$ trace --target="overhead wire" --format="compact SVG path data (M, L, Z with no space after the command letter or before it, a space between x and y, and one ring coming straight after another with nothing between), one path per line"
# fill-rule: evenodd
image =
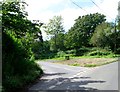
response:
M111 19L114 20L114 19L101 9L93 0L90 1L93 3L97 8L98 6L98 10L99 9Z
M100 9L101 11L102 12L106 15L112 20L116 20L110 16L105 12L104 13L104 9L103 11L99 6L100 5L97 5L93 0L89 0L97 7L98 7L99 11ZM76 3L74 1L70 0L71 2L72 3L84 11L88 14L87 10L84 9Z
M89 13L87 11L77 4L71 0L70 0L72 3L81 9L87 13Z

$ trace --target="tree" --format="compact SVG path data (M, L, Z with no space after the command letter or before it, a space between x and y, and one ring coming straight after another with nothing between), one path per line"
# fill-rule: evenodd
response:
M3 75L2 73L3 81L3 88L5 92L13 91L18 88L20 88L27 83L34 80L38 75L42 73L42 71L40 67L34 62L34 56L32 51L31 50L31 44L34 40L35 34L40 31L38 27L36 26L39 24L35 24L31 22L31 21L27 19L27 13L24 11L26 3L24 2L3 2L2 5L2 50L3 48L2 53Z
M90 42L95 46L105 48L105 47L110 48L110 43L112 45L113 44L112 37L110 40L110 36L113 34L112 31L114 27L109 23L103 22L103 23L97 26L95 31L92 37L91 38Z
M81 47L82 45L82 34L76 30L73 31L69 31L69 32L65 34L65 39L64 44L67 49L77 49ZM70 29L72 30L72 28ZM84 39L83 38L83 40L84 40Z
M53 50L56 51L57 51L57 46L60 45L56 43L59 42L59 39L57 39L58 35L62 33L64 33L63 25L62 24L62 20L63 20L61 16L55 16L51 19L50 19L48 24L46 25L45 26L45 30L47 34L53 37L52 39L55 41L52 43L54 46Z
M24 11L25 7L27 4L24 2L8 2L8 4L4 3L2 5L2 15L3 13L2 20L3 20L2 23L3 24L2 27L3 31L6 31L7 33L7 29L13 29L8 31L11 31L13 33L14 31L14 34L16 37L17 38L29 39L29 38L33 37L32 38L32 42L36 37L39 32L42 36L40 29L41 23L33 23L29 20L27 19L27 15L28 15L26 11ZM30 41L31 39L29 40ZM42 42L42 39L41 40Z
M120 41L119 42L120 38L120 31L116 29L118 28L115 27L115 23L113 26L113 23L111 23L103 22L103 23L97 26L95 31L92 37L91 38L90 42L95 46L102 48L100 47L105 48L106 48L116 53L119 53Z
M53 37L49 40L50 44L50 48L53 52L54 51L56 47L58 51L62 51L65 50L64 41L64 34L63 33L59 33L55 39L55 36ZM56 42L55 44L55 40L56 38Z
M117 23L119 25L116 25L116 35L115 33L116 37L115 35L116 39L116 53L120 54L120 18L118 18Z
M83 46L90 46L89 41L91 37L95 30L96 26L100 24L104 21L105 21L105 17L104 15L97 13L93 13L95 14L90 14L80 17L82 16L77 17L79 18L75 20L75 24L71 28L67 34L66 39L66 44L67 42L66 47L71 48L75 48L77 49ZM69 45L67 45L68 44L71 44L71 46Z

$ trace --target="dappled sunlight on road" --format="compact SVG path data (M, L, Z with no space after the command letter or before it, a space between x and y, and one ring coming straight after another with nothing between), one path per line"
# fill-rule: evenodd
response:
M39 92L41 90L49 90L53 91L58 90L69 90L67 91L74 90L72 91L79 90L117 90L118 88L116 82L118 78L117 79L117 75L115 71L117 71L117 62L110 64L102 66L98 67L100 68L89 69L81 67L75 67L64 65L49 63L47 65L47 62L43 63L44 62L40 63L43 65L45 70L44 69L44 74L37 83L33 85L29 88L29 92ZM55 68L54 66L55 64ZM67 68L69 69L66 69Z

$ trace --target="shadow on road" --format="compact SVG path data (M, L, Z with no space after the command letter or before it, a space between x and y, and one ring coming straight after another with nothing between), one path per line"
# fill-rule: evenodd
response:
M59 75L63 75L67 73L47 73L43 75L46 76L50 76Z
M50 79L42 79L35 85L31 88L29 92L42 92L40 91L44 92L44 90L48 90L48 92L51 90L51 91L54 90L52 91L58 90L68 90L67 92L71 91L69 90L74 90L74 91L75 92L75 90L91 90L92 91L97 90L99 89L89 87L85 87L85 85L87 85L91 83L96 83L98 84L103 83L106 81L98 80L94 80L89 77L81 76L83 77L79 76L81 77L66 78L62 77ZM45 74L45 76L49 76L60 75L66 74L64 73L54 73L52 74ZM63 91L65 92L67 91Z

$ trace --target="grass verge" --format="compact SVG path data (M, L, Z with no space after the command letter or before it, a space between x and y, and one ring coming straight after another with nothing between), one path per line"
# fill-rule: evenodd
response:
M73 58L75 59L66 60L56 61L58 62L54 61L56 62L52 61L55 63L65 64L68 65L75 66L88 67L95 67L104 65L114 62L118 61L117 60L117 58Z

